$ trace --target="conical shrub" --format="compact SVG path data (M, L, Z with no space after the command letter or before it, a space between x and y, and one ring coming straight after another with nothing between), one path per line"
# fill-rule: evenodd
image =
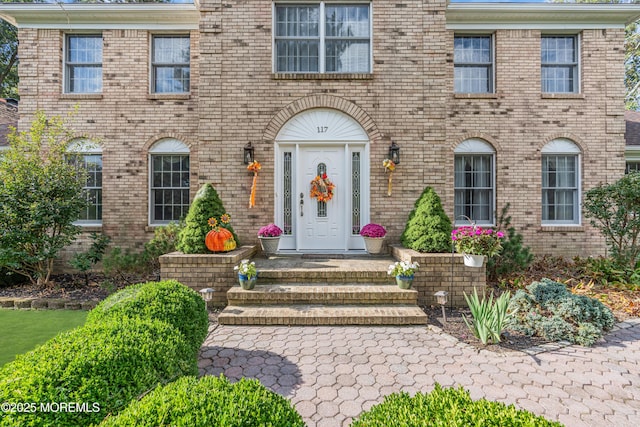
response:
M401 241L404 247L412 249L421 252L429 253L448 252L451 250L451 238L452 226L451 221L444 211L440 198L434 190L430 187L426 187L420 197L416 202L413 210L410 214L404 231L401 237Z

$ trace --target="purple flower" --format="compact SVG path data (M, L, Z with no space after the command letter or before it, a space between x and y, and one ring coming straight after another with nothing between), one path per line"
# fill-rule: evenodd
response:
M382 225L371 223L364 226L361 230L360 235L364 237L379 238L386 236L386 230Z
M258 232L258 236L261 237L279 237L282 233L283 231L276 225L272 223L265 226L261 227Z

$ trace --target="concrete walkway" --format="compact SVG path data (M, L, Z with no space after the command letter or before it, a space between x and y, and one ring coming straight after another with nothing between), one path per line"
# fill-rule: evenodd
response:
M348 426L353 418L394 392L429 392L437 382L444 386L462 386L470 391L472 398L485 398L512 404L572 427L585 426L637 426L640 419L640 319L621 324L593 349L576 346L554 347L527 353L517 352L499 354L485 350L480 351L437 330L424 327L281 327L213 326L201 350L200 371L202 375L224 375L232 379L244 377L259 379L265 386L289 399L295 406L309 427L332 426Z

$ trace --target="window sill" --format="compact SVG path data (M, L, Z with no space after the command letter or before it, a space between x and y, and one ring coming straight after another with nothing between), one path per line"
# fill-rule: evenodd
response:
M539 231L544 232L584 232L585 228L580 224L571 225L567 224L557 225L550 225L541 225Z
M192 97L190 93L176 93L174 94L168 93L166 94L148 94L147 97L148 100L188 100Z
M542 93L541 95L541 99L585 99L585 98L584 94L578 93Z
M272 79L277 80L373 80L373 73L346 73L342 74L326 73L272 73Z
M82 94L68 93L65 93L61 94L60 99L65 100L99 100L103 99L103 95L102 93L92 94Z
M455 99L498 99L498 95L495 93L455 93L453 94Z
M75 223L73 224L81 228L81 232L83 233L96 232L101 232L102 230L102 224L95 223L87 224L79 223Z

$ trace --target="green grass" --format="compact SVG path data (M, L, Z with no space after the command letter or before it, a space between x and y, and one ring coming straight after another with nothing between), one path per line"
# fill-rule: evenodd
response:
M75 310L44 310L40 311L28 310L0 309L0 326L2 330L0 337L0 366L13 361L16 355L29 351L48 340L60 332L71 329L84 324L87 315L87 311Z

